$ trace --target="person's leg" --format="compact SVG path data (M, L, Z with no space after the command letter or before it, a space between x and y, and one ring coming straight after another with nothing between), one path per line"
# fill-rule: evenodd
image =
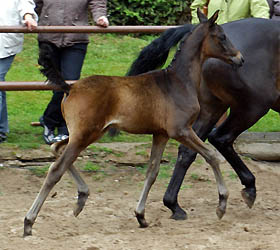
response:
M39 120L41 125L44 129L43 134L44 141L48 144L51 144L55 142L54 140L55 136L55 128L59 126L60 122L59 121L61 115L59 114L61 113L60 108L61 100L63 96L64 93L60 91L53 91L53 95L45 110L43 114L43 116L41 116ZM38 59L39 64L44 64L45 58L45 57L50 54L53 55L53 61L56 65L56 69L60 70L60 62L61 52L60 54L61 49L55 46L54 44L45 42L39 42L39 61ZM46 54L45 49L47 44L49 50L47 55Z
M70 47L66 47L61 49L61 62L60 67L62 75L65 80L78 80L80 77L81 71L85 56L87 48L87 44L82 43L80 44L76 44ZM60 119L56 120L59 122L58 131L58 136L55 138L57 142L64 139L68 136L68 132L67 127L60 110L59 114L60 118ZM60 102L61 103L63 96L62 94Z
M6 95L5 91L0 91L0 143L6 140L6 135L9 131L8 122L8 117L6 99ZM12 63L15 56L16 55L13 55L8 57L0 59L0 81L5 81L5 78L6 74L10 68Z

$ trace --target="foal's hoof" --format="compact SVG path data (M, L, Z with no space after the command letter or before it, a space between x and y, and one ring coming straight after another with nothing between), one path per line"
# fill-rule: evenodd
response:
M223 219L222 218L224 215L226 210L224 209L219 208L221 207L217 207L216 210L216 214L219 219Z
M244 188L241 192L242 197L244 201L250 209L251 209L254 204L256 197L256 189L254 188Z
M32 229L33 223L29 220L25 218L24 223L24 230L23 237L30 236L32 235Z
M78 216L83 209L83 206L81 206L77 203L76 205L75 203L75 206L73 210L73 214L76 218Z
M136 217L138 221L140 228L147 228L149 225L146 221L143 214L138 214L136 211L135 213Z
M78 199L77 203L76 203L74 208L73 211L74 216L77 217L83 209L85 205L87 199L89 195L89 193L79 192L78 195Z

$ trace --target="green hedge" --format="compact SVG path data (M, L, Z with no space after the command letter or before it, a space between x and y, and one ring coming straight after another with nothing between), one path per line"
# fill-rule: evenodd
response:
M189 7L192 1L193 0L125 0L127 1L119 0L108 0L108 8L109 20L111 25L176 25L185 23L190 21L190 9Z

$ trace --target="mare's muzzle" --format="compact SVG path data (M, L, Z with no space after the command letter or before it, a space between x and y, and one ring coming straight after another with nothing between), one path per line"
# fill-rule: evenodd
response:
M238 52L236 56L232 57L231 58L233 65L237 67L241 67L243 65L244 61L244 59L241 53L242 52Z

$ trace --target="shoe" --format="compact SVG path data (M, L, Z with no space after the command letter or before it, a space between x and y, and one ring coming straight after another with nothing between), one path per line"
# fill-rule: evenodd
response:
M0 143L2 143L6 141L7 137L7 135L5 133L1 132L0 133Z
M55 142L54 137L55 139L54 130L55 129L50 129L46 126L44 122L43 117L40 117L39 122L40 120L40 125L42 126L44 130L43 131L43 138L46 144L50 145L54 143Z
M54 139L54 142L58 142L66 139L70 136L63 134L59 134L55 137L54 137L53 141Z
M69 136L68 130L66 126L62 126L64 127L58 127L58 134L54 139L55 142L57 142L67 139Z

